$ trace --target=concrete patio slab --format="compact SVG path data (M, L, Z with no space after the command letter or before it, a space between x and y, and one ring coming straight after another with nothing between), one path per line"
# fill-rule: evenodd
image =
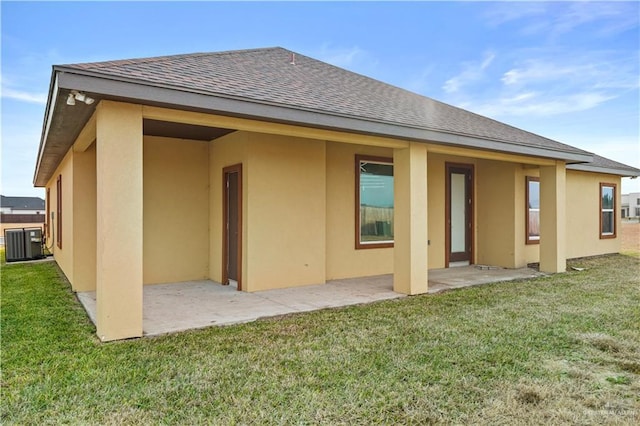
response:
M250 293L238 291L233 286L224 286L209 280L143 286L143 332L145 337L217 325L228 325L253 321L261 318L372 302L406 297L393 291L393 275L385 275L330 281L325 284ZM534 277L541 274L527 268L515 270L497 268L485 269L473 265L462 267L429 271L429 293L436 293L441 291L492 282ZM96 292L80 292L76 295L95 325L96 319Z
M491 283L498 282L509 281L519 279L527 279L545 275L545 274L529 268L510 269L492 266L478 265L469 265L460 267L429 270L429 278L428 293L436 293L447 290Z

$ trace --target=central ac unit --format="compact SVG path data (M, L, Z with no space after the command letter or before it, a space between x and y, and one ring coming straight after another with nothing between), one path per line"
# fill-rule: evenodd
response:
M14 229L5 229L5 244L6 250L5 254L7 262L26 260L40 259L44 257L42 243L42 230L39 228L18 228Z

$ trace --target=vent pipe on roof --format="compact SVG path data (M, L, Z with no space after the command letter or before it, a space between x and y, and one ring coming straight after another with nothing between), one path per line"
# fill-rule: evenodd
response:
M290 64L292 65L296 65L295 58L295 53L291 53L291 57Z

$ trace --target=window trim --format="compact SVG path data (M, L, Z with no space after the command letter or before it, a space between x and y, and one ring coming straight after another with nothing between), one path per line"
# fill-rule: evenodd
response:
M617 200L617 184L614 183L600 182L599 187L599 239L612 239L617 237L617 222L616 218ZM612 209L607 209L607 211L612 211L613 215L613 233L603 233L603 225L602 216L603 210L602 201L603 191L602 193L604 187L611 187L613 190L613 204Z
M60 174L57 179L56 184L57 193L56 194L57 199L56 212L56 230L55 230L57 246L58 248L62 249L62 175Z
M393 165L393 158L376 156L364 155L356 154L355 157L355 214L355 249L365 249L388 248L394 247L394 241L376 242L361 242L360 237L361 239L360 212L360 163L363 161L373 162Z
M47 239L50 238L50 231L51 225L50 220L51 222L50 215L50 205L51 201L50 196L50 188L46 188L46 201L45 199L46 208L45 225L44 223L45 229L45 236Z
M525 244L529 245L540 244L540 235L537 239L535 238L530 238L529 221L530 208L529 207L529 186L530 182L540 182L539 177L531 176L526 176L525 179ZM540 212L540 209L537 210Z

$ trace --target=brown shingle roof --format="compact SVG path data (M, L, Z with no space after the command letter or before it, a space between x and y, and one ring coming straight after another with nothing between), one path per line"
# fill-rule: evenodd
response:
M585 154L585 151L411 92L281 48L262 49L180 55L149 58L66 65L57 68L75 70L93 75L190 92L230 98L370 121L436 131L564 152ZM295 54L295 64L291 63Z

